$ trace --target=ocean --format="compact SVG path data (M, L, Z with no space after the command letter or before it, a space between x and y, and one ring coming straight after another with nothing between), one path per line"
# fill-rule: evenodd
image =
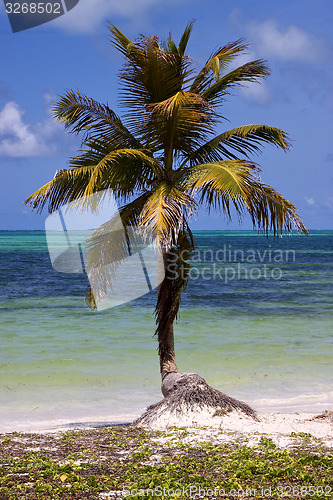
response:
M191 279L182 300L180 313L175 329L177 363L180 370L199 373L213 386L234 397L245 401L260 412L320 412L333 409L332 365L333 355L332 319L333 273L333 231L311 231L309 237L296 234L274 239L252 231L196 231L195 236L197 248L192 260ZM151 292L130 302L101 311L91 311L84 303L89 284L86 274L63 274L52 269L44 231L0 231L0 343L0 431L24 430L69 424L130 422L141 414L147 406L161 399L159 367L154 315L156 292Z

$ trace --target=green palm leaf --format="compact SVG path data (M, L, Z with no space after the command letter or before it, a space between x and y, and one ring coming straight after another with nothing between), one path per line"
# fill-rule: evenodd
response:
M191 163L214 161L218 161L224 159L237 159L240 155L248 157L250 153L261 153L262 144L269 143L286 150L290 149L290 144L288 136L285 132L280 129L260 124L250 124L244 126L238 127L222 133L210 140L195 151L191 156L186 159L184 163L190 160Z
M211 85L214 80L213 75L217 81L220 75L220 74L230 63L236 57L248 47L248 44L244 43L243 39L230 43L216 51L209 59L202 70L199 73L193 82L190 89L191 91L195 91L200 93Z
M75 200L83 197L93 171L94 166L86 166L76 169L63 169L57 172L53 180L43 186L27 198L24 203L29 206L34 210L41 212L47 204L49 213L51 213L63 205Z
M187 24L187 25L183 33L178 46L178 53L182 56L184 55L186 50L191 33L193 28L194 23L194 19Z
M164 150L165 154L166 167L169 171L172 166L174 156L180 153L186 155L197 150L203 140L212 130L214 122L214 118L206 100L199 95L191 92L179 91L169 99L147 106L150 114L149 122L151 131L158 129L160 134L158 136L159 142L154 144L154 147ZM153 138L149 142L153 142Z
M101 104L96 101L81 94L77 91L68 90L53 107L53 115L59 122L64 123L65 128L70 128L72 133L78 134L82 132L86 133L84 141L90 138L102 137L110 143L114 144L114 148L127 147L131 147L138 148L142 147L140 143L129 131L122 123L120 118L106 105Z
M161 166L158 161L146 155L143 151L131 149L109 151L107 142L90 141L91 149L82 153L79 157L73 158L70 163L73 168L60 170L52 181L48 183L30 196L24 203L41 212L47 202L50 213L62 206L79 198L83 198L99 191L111 189L117 198L126 199L138 190L147 188L156 176L161 175Z
M230 91L233 87L240 86L244 86L245 82L258 82L259 79L266 76L270 73L267 66L263 60L256 60L245 64L228 73L220 78L214 83L200 92L203 97L216 105L222 104L225 99L225 96L230 93Z
M172 247L177 241L179 233L184 225L184 221L186 221L195 208L195 203L192 197L183 190L178 187L172 186L169 182L163 181L158 184L151 193L141 213L140 221L140 225L146 227L148 231L155 233L162 248L167 249Z
M299 231L307 233L306 228L297 214L297 208L272 188L261 183L259 179L261 170L254 163L237 160L227 160L197 165L190 168L181 181L183 186L190 190L192 194L200 195L200 203L206 203L209 209L214 208L222 211L231 219L231 204L240 217L246 211L250 214L253 224L266 231L273 230L274 234L278 232L289 231L294 227Z

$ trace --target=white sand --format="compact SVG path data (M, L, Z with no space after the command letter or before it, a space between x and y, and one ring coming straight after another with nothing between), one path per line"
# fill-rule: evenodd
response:
M236 441L252 446L257 444L263 436L271 438L276 445L282 448L286 448L292 446L300 433L310 434L313 439L318 439L328 447L333 448L333 411L327 412L320 418L315 413L259 413L257 421L253 419L235 411L222 416L214 416L211 410L206 409L188 413L178 416L171 414L158 417L154 422L149 424L148 429L157 430L170 430L175 427L183 429L172 433L176 441L180 439L184 442L210 441L216 443L222 443L230 441ZM81 430L89 428L99 428L110 424L112 420L102 418L91 421L87 420L74 424L64 422L46 422L42 425L37 422L20 426L15 429L0 429L3 432L19 431L24 433L28 432L49 433L76 429ZM161 441L165 441L170 438L161 437Z
M291 414L281 413L267 413L258 415L258 421L234 411L223 416L212 416L212 412L204 410L177 417L172 415L160 417L148 427L157 430L163 430L178 427L186 427L186 436L185 441L212 441L216 443L221 443L229 441L238 441L251 446L257 444L263 436L269 437L279 447L284 448L295 442L298 433L303 433L309 434L314 438L320 439L322 443L329 447L333 447L333 412L327 412L326 416L321 418L314 414L306 413L297 413Z

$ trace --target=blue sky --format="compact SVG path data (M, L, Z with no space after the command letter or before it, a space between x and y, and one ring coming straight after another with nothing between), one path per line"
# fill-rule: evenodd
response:
M23 206L22 202L26 197L52 178L56 170L65 167L70 156L74 155L80 145L79 140L71 136L50 117L50 107L59 94L71 87L102 102L108 102L109 106L117 111L118 74L123 59L111 46L107 38L107 21L113 23L133 40L138 34L157 35L164 40L170 31L177 41L189 19L196 19L188 51L200 69L214 49L227 43L244 37L250 45L246 59L262 58L267 60L273 74L260 84L237 90L226 104L222 114L230 119L227 129L249 123L263 123L284 129L291 137L294 146L287 154L270 146L266 147L261 155L253 158L264 170L262 181L273 186L298 207L301 216L308 229L333 229L333 209L332 170L333 159L332 132L332 110L333 106L332 75L333 48L332 39L332 0L282 0L278 2L251 0L197 1L193 0L80 0L79 4L67 14L42 26L13 34L2 3L0 13L0 68L0 229L43 229L47 214L38 215ZM221 229L252 228L247 218L240 227L236 221L230 225L221 215L199 213L192 227L196 229ZM243 56L239 63L247 62Z

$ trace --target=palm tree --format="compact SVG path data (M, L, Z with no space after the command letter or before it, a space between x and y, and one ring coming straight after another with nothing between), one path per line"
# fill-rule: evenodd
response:
M186 287L188 279L189 259L194 249L194 239L189 226L191 215L202 205L218 210L231 218L232 212L240 217L247 212L258 229L276 234L293 229L302 232L307 232L294 206L273 188L261 182L259 166L249 159L251 154L260 153L262 146L268 143L284 150L289 150L289 141L286 133L280 129L261 124L249 124L216 134L215 130L225 120L220 111L230 92L247 83L257 82L270 73L263 59L252 61L228 71L228 67L248 46L243 40L237 40L222 47L212 54L203 68L197 74L193 68L193 61L185 53L194 22L189 22L177 46L170 36L163 45L156 36L141 36L134 43L114 26L110 24L110 37L112 44L125 58L125 64L120 74L120 107L124 109L123 120L107 105L101 104L77 91L69 90L54 105L54 117L74 134L83 133L82 150L70 162L70 167L62 170L52 180L30 196L25 203L40 211L47 205L50 213L64 204L108 188L112 190L121 205L120 213L124 228L142 227L156 234L163 257L165 277L157 292L156 318L163 394L168 398L182 383L189 387L189 378L179 374L175 358L173 325L179 308L181 293ZM224 395L223 403L216 396L218 391L212 390L212 400L222 407L239 407L239 402ZM174 274L175 265L179 272L176 279L170 279ZM203 379L199 377L196 384L196 392ZM207 385L204 398L207 403Z

